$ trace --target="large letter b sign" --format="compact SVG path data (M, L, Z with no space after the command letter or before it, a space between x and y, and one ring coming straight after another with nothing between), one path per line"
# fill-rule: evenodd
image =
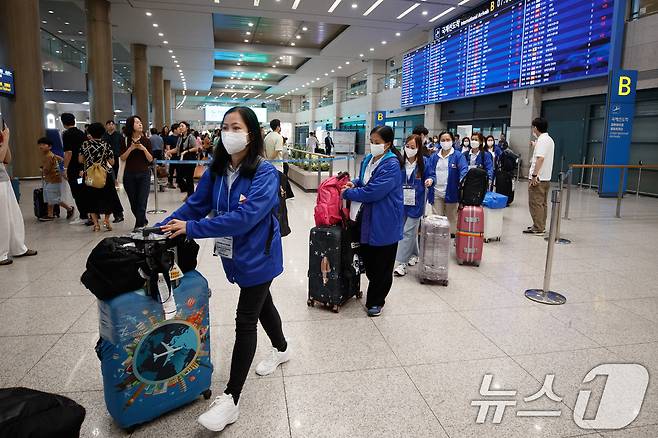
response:
M591 419L585 419L584 417L590 397L591 391L587 390L581 390L578 395L574 411L574 420L578 426L584 429L620 429L630 424L638 415L644 399L649 380L648 370L640 364L603 364L594 368L585 376L583 383L591 382L598 375L606 375L607 379L595 417Z
M632 90L631 86L632 82L630 77L621 75L619 78L619 84L618 95L621 96L627 96L631 94Z

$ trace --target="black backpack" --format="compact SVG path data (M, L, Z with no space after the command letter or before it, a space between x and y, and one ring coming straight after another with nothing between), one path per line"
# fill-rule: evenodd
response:
M488 188L488 173L483 169L477 168L470 169L460 185L460 203L467 206L481 206Z
M0 437L25 438L49 438L54 437L69 438L80 437L80 430L86 414L85 408L66 397L25 388L5 388L0 390Z

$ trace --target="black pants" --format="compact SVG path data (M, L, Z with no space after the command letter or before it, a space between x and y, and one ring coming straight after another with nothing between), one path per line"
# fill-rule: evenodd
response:
M87 219L88 217L87 199L86 192L86 187L83 183L78 185L78 180L79 176L78 169L75 169L75 171L67 173L67 178L71 191L73 197L76 205L78 209L79 215L81 219Z
M147 205L150 189L150 172L129 172L125 171L123 179L123 184L130 202L131 210L136 219L136 223L135 227L143 227L147 225L146 212Z
M241 289L236 314L236 337L232 357L230 376L225 393L233 396L236 401L239 397L251 366L255 354L257 343L257 324L259 320L274 347L283 352L287 349L287 343L283 333L280 316L272 300L270 289L271 281L260 285Z
M115 182L118 181L119 169L120 156L119 155L115 155L114 158L114 165L112 166L114 177Z
M196 166L192 164L180 164L177 168L177 181L179 188L182 192L186 192L189 197L194 193L194 171Z
M168 184L173 186L174 176L175 173L178 181L178 165L171 163L170 165L169 163L168 178ZM172 161L175 160L179 160L179 156L173 156L169 159Z
M369 283L367 294L366 307L369 308L375 306L384 306L386 297L390 291L393 279L393 273L398 243L385 246L373 246L362 244L359 249L364 265Z

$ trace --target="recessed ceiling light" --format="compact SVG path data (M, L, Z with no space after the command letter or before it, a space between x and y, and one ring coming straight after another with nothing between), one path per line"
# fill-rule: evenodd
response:
M346 61L345 64L348 65L350 64L350 61Z
M294 0L292 7L293 10L297 9L299 5L300 1L301 0Z
M179 69L179 72L182 73L182 71L183 70Z
M308 29L305 25L303 28L302 26L302 31L307 31Z
M148 15L149 17L152 16L152 12L147 12L145 13L147 17Z
M172 59L176 59L176 56L174 55L171 56Z
M364 54L362 53L359 54L360 57L364 57Z
M291 46L295 46L295 43L293 42L290 43Z
M388 42L384 40L382 41L381 42L382 45L386 45L387 43Z
M239 66L242 64L239 62L235 65Z
M331 73L334 73L336 71L333 69L332 68Z
M424 16L428 15L428 11L424 10L423 12L422 10L422 15Z
M249 27L253 27L254 26L253 22L249 22L248 25Z
M352 3L351 7L354 9L356 9L358 6L358 4L356 3Z
M433 22L442 17L446 15L456 9L455 7L451 7L429 20L429 22ZM466 3L463 1L458 4L460 5Z
M49 10L48 13L50 14L54 14L54 11L53 10Z
M153 23L152 26L156 28L160 26L156 23Z
M274 65L273 63L272 68L276 68L277 67L275 63Z
M251 32L249 31L247 31L246 34L246 35L250 36L248 35L251 35Z
M342 66L339 66L336 68L341 69L342 69Z
M375 50L372 46L370 49L369 47L369 51L374 51Z
M71 24L68 22L63 23L66 25L67 25Z
M296 35L295 38L297 39L301 39L301 36L300 35Z
M325 72L324 75L327 76L328 76L328 73Z
M64 33L61 31L63 30L61 30L56 31L60 34Z
M158 32L158 36L160 37L163 37L164 35L164 34L160 32L159 34Z
M401 37L401 33L400 32L396 32L395 36L399 37L400 35Z
M214 3L219 4L220 2L220 0L214 0Z
M40 21L43 23L41 24L47 24L47 21L45 20Z
M276 64L279 64L280 62L281 61L276 61Z
M173 50L169 49L168 52L169 53L173 53Z
M245 39L244 42L247 43L250 41L247 39Z
M165 40L164 39L163 44L168 44L168 42L169 41Z

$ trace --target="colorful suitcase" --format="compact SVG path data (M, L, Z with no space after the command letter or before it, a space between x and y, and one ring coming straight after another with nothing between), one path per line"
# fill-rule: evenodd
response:
M456 256L459 264L469 264L479 266L482 258L484 235L484 214L483 207L477 206L464 206L459 212L456 239Z
M360 289L360 260L355 251L358 245L353 237L355 230L347 229L338 225L327 227L315 227L311 229L309 243L309 268L308 272L309 284L309 291L307 303L311 307L318 303L331 307L334 312L338 312L341 305L354 296L359 300L362 296Z
M444 286L448 286L448 271L450 248L450 225L447 217L435 215L431 215L421 219L420 232L420 254L417 274L421 284L428 282L436 282Z
M207 399L211 397L211 379L213 368L211 361L208 282L196 270L187 272L173 291L175 300L175 313L166 319L161 301L146 295L143 290L122 294L110 300L98 301L100 324L100 338L95 349L101 362L106 406L110 414L122 428L130 429L139 424L153 420L163 414L193 401L202 395Z

